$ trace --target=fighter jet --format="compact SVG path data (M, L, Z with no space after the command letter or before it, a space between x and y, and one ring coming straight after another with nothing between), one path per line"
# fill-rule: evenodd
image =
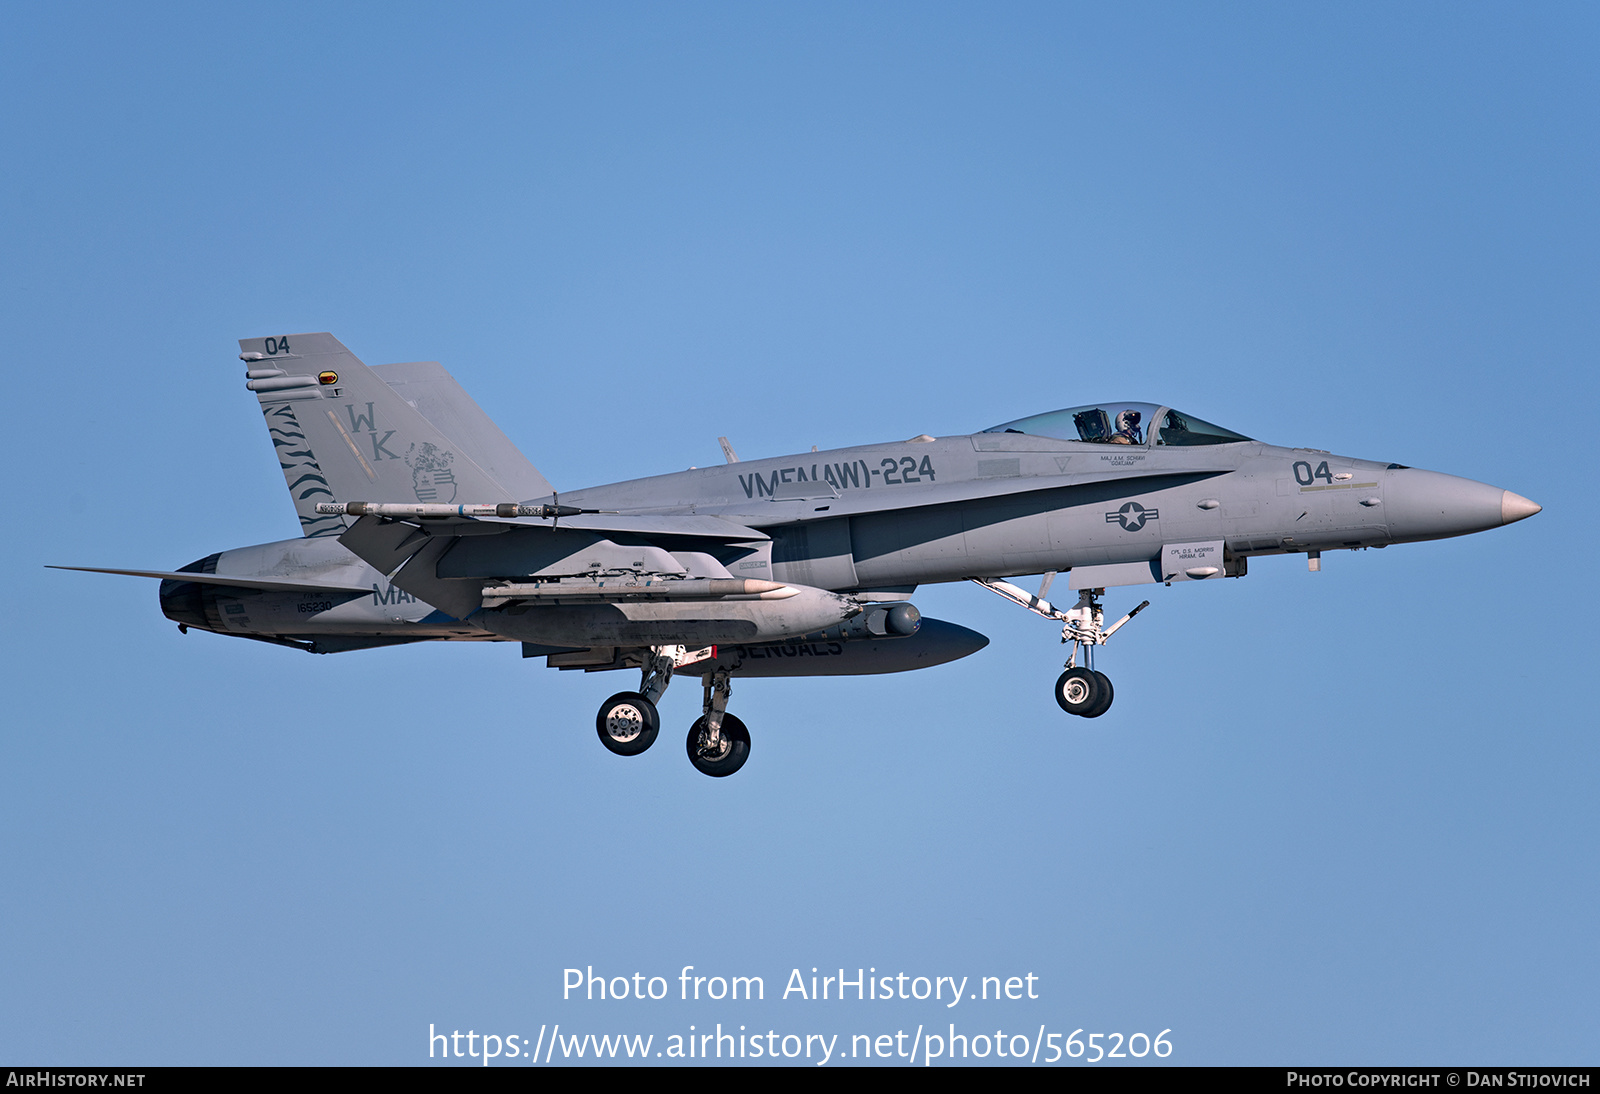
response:
M660 732L659 701L675 674L701 678L703 715L687 730L686 751L695 769L717 778L739 771L750 753L750 731L727 707L734 677L877 674L934 666L977 652L988 640L968 628L922 616L910 599L921 584L970 580L1057 624L1069 652L1054 695L1065 713L1095 719L1112 706L1113 685L1094 665L1094 655L1147 601L1107 627L1102 602L1107 588L1244 577L1251 556L1301 554L1318 571L1322 553L1457 536L1509 524L1541 510L1512 491L1399 464L1263 443L1168 405L1115 401L1036 414L960 436L928 437L741 462L723 437L725 464L558 493L442 367L432 361L367 367L328 332L240 340L246 388L255 394L302 528L300 538L218 552L173 571L66 567L160 579L160 608L186 632L192 628L328 653L429 640L512 641L557 670L639 670L639 687L606 698L595 719L600 743L618 756L644 753ZM1061 573L1076 602L1065 607L1046 599ZM1042 573L1036 594L1007 579Z

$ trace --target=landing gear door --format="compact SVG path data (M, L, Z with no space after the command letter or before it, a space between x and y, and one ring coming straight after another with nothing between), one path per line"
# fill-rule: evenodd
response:
M1161 581L1168 582L1221 578L1224 574L1224 541L1215 541L1173 544L1164 545L1160 561Z

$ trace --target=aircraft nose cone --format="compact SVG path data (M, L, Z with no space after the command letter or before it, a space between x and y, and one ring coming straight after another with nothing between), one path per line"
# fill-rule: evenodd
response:
M1498 527L1540 511L1538 506L1508 491L1472 480L1414 468L1403 468L1387 471L1383 499L1388 518L1391 537L1396 541L1428 540L1463 535Z
M1507 490L1503 494L1501 501L1501 518L1502 524L1509 524L1529 517L1542 511L1542 507L1526 498Z

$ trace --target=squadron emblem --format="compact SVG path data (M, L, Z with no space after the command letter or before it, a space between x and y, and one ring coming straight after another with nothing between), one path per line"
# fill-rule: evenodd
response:
M457 484L450 465L453 460L453 452L441 451L433 443L425 442L420 445L412 444L405 457L405 461L412 470L414 491L419 502L432 503L449 503L455 501Z

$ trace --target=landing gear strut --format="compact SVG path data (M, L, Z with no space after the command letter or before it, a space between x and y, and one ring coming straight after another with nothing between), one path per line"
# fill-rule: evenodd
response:
M725 669L718 669L706 681L704 687L704 714L690 728L686 743L689 760L698 771L711 777L725 777L738 771L749 757L750 737L747 729L740 719L725 712L731 689L729 674Z
M976 583L1037 614L1063 623L1062 642L1073 644L1064 669L1055 686L1056 701L1067 713L1089 718L1098 717L1110 709L1115 691L1108 677L1092 668L1093 648L1105 644L1113 634L1150 603L1146 600L1108 628L1104 627L1104 613L1099 601L1106 591L1102 588L1080 590L1078 603L1064 611L1044 599L1055 574L1047 573L1037 596L1032 595L1007 582L994 579L973 579Z
M660 724L657 703L669 684L674 670L680 665L697 659L710 651L687 651L681 646L651 647L643 668L639 691L617 693L601 704L596 721L598 735L605 748L618 755L637 755L647 750L656 739Z
M596 721L598 735L605 748L618 755L636 755L647 750L656 739L661 724L657 705L677 669L716 657L715 646L693 651L683 646L651 647L643 665L639 691L617 693L600 706ZM730 672L719 667L706 677L703 714L690 728L686 744L690 762L699 771L713 777L725 777L739 770L749 756L750 734L741 720L725 711L731 691Z

